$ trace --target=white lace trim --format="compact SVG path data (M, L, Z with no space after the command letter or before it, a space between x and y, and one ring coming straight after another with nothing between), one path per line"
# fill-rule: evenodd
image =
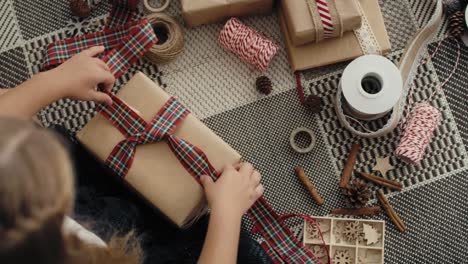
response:
M358 9L358 10L361 15L362 19L362 23L360 28L355 30L354 31L364 55L373 54L378 55L382 55L382 50L372 29L365 14L359 1L354 0Z

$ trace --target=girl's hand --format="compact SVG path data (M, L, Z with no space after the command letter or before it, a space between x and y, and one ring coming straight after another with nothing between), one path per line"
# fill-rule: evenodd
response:
M101 84L104 91L109 92L114 85L115 79L106 63L95 57L100 53L104 52L105 48L101 46L97 46L86 50L74 56L58 67L45 73L48 75L52 86L56 88L61 97L68 97L74 99L88 101L95 101L107 104L112 104L112 99L106 94L98 90L98 85Z
M259 172L255 170L251 164L247 163L241 163L235 166L226 166L219 179L215 182L208 176L202 176L201 180L204 187L209 205L212 211L225 216L230 217L241 218L244 213L253 205L258 198L262 196L264 189L261 183L261 176Z

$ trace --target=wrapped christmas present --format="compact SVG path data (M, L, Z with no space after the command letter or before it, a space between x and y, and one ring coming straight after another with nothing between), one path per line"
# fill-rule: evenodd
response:
M99 158L105 161L108 166L116 172L129 186L140 194L179 227L187 227L206 211L206 200L201 186L195 179L194 175L202 169L220 171L225 165L237 163L240 159L240 155L178 102L142 73L137 73L114 97L114 102L112 106L94 117L77 135L78 139ZM203 163L204 158L210 161Z
M302 45L308 43L315 42L319 42L325 39L338 37L342 37L345 32L351 31L357 29L361 26L361 15L354 1L350 0L282 0L281 5L291 42L296 46Z
M280 22L284 36L291 66L294 71L300 70L304 70L350 60L366 54L377 54L384 55L391 51L391 46L379 5L378 0L348 0L355 1L362 18L362 24L359 29L345 33L342 38L327 39L319 43L312 43L300 46L296 46L292 43L290 33L288 32L286 23L284 17L284 10L280 10Z
M182 15L187 25L191 27L218 22L226 18L252 15L267 14L272 12L274 0L181 0L182 10Z

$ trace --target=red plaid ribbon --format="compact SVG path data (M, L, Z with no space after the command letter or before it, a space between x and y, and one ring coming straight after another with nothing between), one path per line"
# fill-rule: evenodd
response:
M190 112L186 109L173 98L167 102L149 124L120 99L114 95L110 95L114 101L111 106L99 106L98 111L109 120L126 138L117 144L105 162L122 178L126 175L131 167L138 145L163 141L167 142L174 154L189 173L198 181L201 175L208 175L216 180L219 175L209 161L203 151L173 134L177 126ZM122 4L129 3L134 0L114 0L120 3L115 5L107 21L104 31L52 43L47 49L44 65L44 69L50 69L61 64L77 53L94 46L100 45L105 46L106 51L102 59L108 64L115 77L119 77L157 41L151 26L146 19L132 21L134 17ZM304 247L292 234L266 200L262 196L247 213L265 240L262 245L275 263L319 263L311 251Z
M275 263L285 263L289 264L296 263L321 263L310 250L304 247L302 243L296 239L287 226L283 222L281 218L262 196L252 207L247 213L247 214L253 222L255 226L255 230L260 233L265 240L261 245L266 251Z
M173 98L169 99L152 120L149 124L139 116L135 111L116 96L112 96L114 101L111 106L102 108L101 114L113 124L126 138L116 145L105 162L121 177L125 177L132 164L138 145L166 141L177 158L187 171L200 183L200 175L208 175L215 180L220 176L211 164L202 150L173 134L177 126L190 112ZM307 249L294 237L274 210L262 196L247 213L256 226L256 231L260 232L265 241L262 245L276 263L319 263L311 251Z
M43 68L47 70L60 65L73 56L85 50L95 46L105 46L105 51L102 60L106 62L116 78L120 77L128 68L140 58L158 41L151 26L147 19L135 20L133 14L123 7L116 5L109 16L106 23L106 27L103 31L89 34L74 38L71 38L52 43L48 46L44 63Z
M189 172L193 175L197 175L196 180L201 175L209 175L215 180L217 176L217 172L209 162L208 159L201 149L178 137L173 134L177 126L190 112L176 100L173 97L168 100L151 122L148 123L126 104L116 96L112 95L113 103L111 106L101 108L101 114L113 124L126 138L116 145L105 162L121 177L125 177L133 162L136 151L136 147L141 144L148 144L162 141L166 141L171 149L184 167Z

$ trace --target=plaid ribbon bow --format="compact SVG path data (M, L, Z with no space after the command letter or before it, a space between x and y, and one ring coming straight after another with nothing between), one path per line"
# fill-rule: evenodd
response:
M188 172L200 183L200 175L208 175L215 180L220 177L202 150L172 134L177 126L190 112L173 98L169 99L156 116L148 123L120 99L110 93L114 103L110 106L98 105L98 111L107 119L124 135L125 139L117 144L105 162L120 176L124 177L131 167L138 145L162 141L166 141L175 155ZM120 77L125 71L156 43L157 39L151 26L146 19L134 20L133 14L128 11L128 6L133 6L136 0L114 0L115 4L103 31L85 35L80 37L67 39L50 44L47 49L43 68L47 70L61 64L77 53L94 46L100 45L104 46L106 50L102 58L107 64L116 78ZM254 223L256 232L260 232L265 241L261 245L271 257L275 263L319 263L315 256L297 240L283 222L281 218L262 196L247 213Z
M107 158L106 162L120 177L125 177L132 164L136 151L137 145L166 141L173 152L187 171L192 175L197 175L196 179L202 175L208 175L216 179L217 173L202 150L186 141L172 134L177 126L191 112L172 97L169 99L152 120L148 123L132 109L116 96L112 95L113 103L111 106L101 108L101 114L113 124L126 138L117 144Z

